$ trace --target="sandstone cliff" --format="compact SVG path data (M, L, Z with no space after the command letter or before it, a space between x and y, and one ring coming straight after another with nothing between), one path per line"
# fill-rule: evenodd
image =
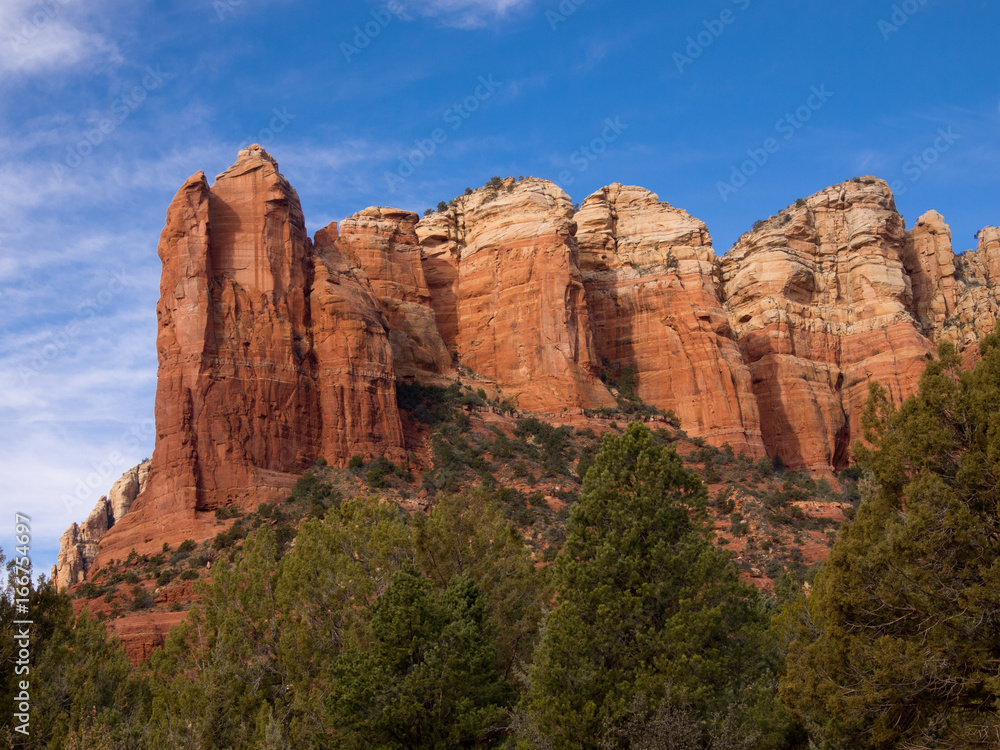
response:
M677 414L686 432L719 445L728 441L735 449L756 457L764 455L756 400L751 387L750 372L742 358L717 290L718 264L705 223L663 202L648 190L614 184L588 197L575 217L581 267L596 349L605 367L614 375L629 369L635 374L638 394L645 402Z
M198 540L214 533L208 513L224 506L250 507L284 498L297 475L319 457L342 465L356 452L371 457L403 450L403 438L395 401L393 366L387 324L372 302L369 289L325 249L317 255L306 232L298 196L278 170L276 161L257 145L241 151L237 162L209 187L203 173L194 174L179 191L170 206L158 250L163 266L157 344L159 363L155 412L157 431L149 485L126 517L106 536L98 558L122 557L134 548L140 553L188 538Z
M744 235L722 260L723 292L726 308L750 371L760 413L763 436L770 455L780 456L787 465L818 471L841 469L848 464L850 446L860 435L860 417L871 379L882 383L897 402L914 392L927 360L933 356L934 345L922 335L911 311L913 290L904 266L905 248L904 224L886 182L872 178L862 178L826 189L792 206Z
M109 530L127 514L136 498L145 489L149 474L150 462L146 461L126 472L115 482L107 495L101 497L85 521L80 524L75 523L62 535L56 564L51 570L51 578L59 589L65 589L84 580L97 555L99 543Z
M310 298L314 365L322 426L320 436L323 456L333 464L344 464L353 454L369 458L388 455L393 459L401 458L404 439L395 397L395 373L391 330L363 272L351 265L339 248L335 226L329 226L317 233L313 288Z
M954 344L962 354L966 364L970 365L978 353L978 342L986 335L993 332L998 314L998 289L1000 285L1000 239L996 227L986 227L978 233L978 247L959 255L954 254L950 229L940 214L931 210L921 217L907 235L907 268L910 272L914 291L914 307L927 335L937 341L948 341Z
M970 357L996 320L1000 261L1000 234L991 226L980 232L978 249L956 257L943 217L927 212L907 234L887 184L864 177L821 191L753 227L721 260L715 256L705 224L642 188L614 184L596 192L576 211L561 188L543 179L495 180L421 219L407 210L371 207L308 237L298 198L270 155L253 145L210 187L202 172L189 179L173 199L158 249L163 263L158 338L157 436L148 483L125 516L105 525L106 510L67 532L64 557L57 568L65 582L77 582L92 563L215 534L213 510L228 505L247 507L284 498L296 475L320 457L341 466L353 456L405 458L407 445L394 393L397 379L445 383L466 367L523 411L567 419L586 410L616 407L610 384L630 370L643 401L676 414L689 435L822 473L846 466L870 380L882 382L896 402L911 394L937 340L952 340Z
M424 220L418 227L432 291L441 291L434 307L444 337L460 364L494 381L522 410L556 414L571 410L614 406L614 399L599 378L600 364L595 352L574 236L573 207L567 195L550 181L530 179L516 183L511 179L457 198L448 209Z
M396 375L401 378L444 376L453 375L452 357L439 330L421 255L421 250L416 231L418 216L414 213L395 209L372 207L353 215L341 223L339 246L346 258L366 276L368 285L388 323Z

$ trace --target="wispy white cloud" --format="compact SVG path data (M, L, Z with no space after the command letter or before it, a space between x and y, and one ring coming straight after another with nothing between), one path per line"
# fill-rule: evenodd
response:
M24 73L31 74L76 67L93 58L120 59L116 45L101 34L85 29L74 11L77 4L71 0L47 0L41 3L34 0L5 0L0 6L0 28L7 30L0 38L0 71L8 73Z
M405 12L438 19L445 25L457 28L468 29L481 28L506 17L517 11L525 9L532 4L534 0L426 0L422 2L410 2L398 3L403 7Z

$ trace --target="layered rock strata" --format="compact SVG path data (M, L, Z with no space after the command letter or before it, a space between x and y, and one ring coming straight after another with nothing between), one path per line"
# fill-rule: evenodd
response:
M716 445L729 442L735 450L756 457L764 455L758 412L749 372L735 339L717 290L718 263L704 223L660 200L648 190L614 184L588 197L576 215L580 264L597 353L611 375L634 372L638 395L648 403L676 414L689 435L705 438Z
M934 210L923 215L906 235L907 266L913 286L915 312L928 335L936 341L948 341L954 344L962 354L966 364L970 366L978 353L978 343L986 335L993 332L999 313L997 288L1000 284L1000 234L995 227L987 227L977 233L978 247L959 255L954 254L951 231L943 217Z
M593 343L590 322L574 236L573 206L566 193L549 181L530 179L516 183L512 180L462 196L416 229L423 246L431 292L441 291L434 308L444 337L460 364L492 380L523 410L555 415L570 410L613 407L615 400L599 378L600 367Z
M521 410L558 418L616 406L610 384L631 370L640 399L677 415L688 434L756 456L779 458L790 467L830 473L847 465L871 379L882 383L896 402L912 393L936 340L951 340L971 358L977 343L995 325L1000 277L1000 236L993 226L980 231L978 249L955 257L948 227L937 212L927 212L907 234L886 183L866 177L826 189L753 227L722 260L715 257L706 225L641 188L612 184L589 197L578 211L556 184L535 178L495 180L421 219L406 210L370 207L308 238L298 198L268 153L253 145L211 186L200 172L177 191L158 248L163 267L158 315L157 436L148 483L123 518L103 509L69 532L57 571L66 585L79 581L90 564L214 534L214 509L281 500L299 472L319 458L342 465L355 455L404 460L406 442L395 398L396 379L448 383L462 367L473 371Z
M416 230L419 217L414 213L395 209L372 207L358 213L341 222L339 230L339 247L348 260L366 276L369 287L388 324L396 375L404 379L454 376L452 357L439 330L421 255L421 249Z
M126 472L113 485L107 495L101 497L86 519L80 524L75 523L62 535L56 564L51 571L51 577L58 589L63 590L83 581L97 556L99 543L111 528L125 516L140 493L145 489L149 475L150 462L146 461Z
M184 184L171 204L157 250L163 265L157 339L159 366L155 407L156 435L149 486L102 544L100 557L115 557L213 533L206 514L225 506L253 507L285 497L297 474L320 458L343 465L354 453L369 457L402 452L403 436L395 402L395 377L386 321L373 302L370 290L328 247L316 253L306 231L297 193L279 172L276 161L259 146L251 146L210 187L200 171Z
M780 456L787 465L817 471L833 471L848 465L852 441L860 437L860 418L872 379L882 383L896 402L913 393L927 361L934 353L934 345L923 336L911 311L914 293L903 262L906 257L904 224L885 181L864 178L831 187L792 206L744 235L722 260L723 294L727 311L749 368L761 418L763 436L770 455ZM922 301L934 296L921 291Z

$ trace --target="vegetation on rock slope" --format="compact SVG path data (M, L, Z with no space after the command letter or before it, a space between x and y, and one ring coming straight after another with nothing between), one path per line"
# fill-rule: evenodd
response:
M490 747L888 748L993 746L998 722L997 472L1000 413L1000 336L984 341L982 362L965 374L948 348L928 367L917 395L895 411L875 388L866 415L868 447L858 446L859 467L842 476L842 489L689 439L665 420L621 428L608 418L574 428L519 418L464 386L409 391L410 418L422 424L429 455L412 454L404 467L379 460L341 471L319 464L303 476L286 503L235 517L222 510L215 539L109 565L75 593L88 607L75 616L71 600L44 582L30 594L35 625L32 655L33 724L29 740L3 726L3 739L10 748L391 748ZM133 670L119 644L93 619L160 605L175 587L193 585L190 616L146 664ZM828 539L838 519L819 508L841 510L850 521L819 572L805 560L806 539ZM9 586L0 600L0 620L8 630L16 617ZM16 687L12 670L4 670L0 690L11 704ZM0 657L12 663L9 638Z

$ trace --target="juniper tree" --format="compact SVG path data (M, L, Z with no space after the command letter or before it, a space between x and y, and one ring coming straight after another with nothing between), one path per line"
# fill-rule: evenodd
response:
M957 748L996 747L1000 737L1000 452L1000 337L993 335L981 342L981 361L970 371L960 372L960 359L950 345L941 345L939 359L927 365L916 394L895 410L881 387L873 384L863 419L868 447L856 446L858 461L866 473L866 495L853 522L845 527L820 572L813 595L785 615L792 636L787 670L781 689L785 702L808 723L815 743L823 748Z
M585 478L581 498L570 514L565 547L556 560L554 577L559 602L544 624L544 635L535 655L521 712L534 738L521 744L567 748L629 747L627 736L636 732L636 722L655 721L664 706L683 706L686 713L694 716L707 741L710 720L749 697L754 705L747 715L771 701L767 680L773 657L766 644L766 611L755 591L741 583L728 557L711 544L704 508L705 490L699 478L686 469L673 447L657 445L648 427L633 422L622 436L608 436ZM769 732L771 719L759 714L759 721ZM645 716L636 716L636 705L647 707ZM757 747L768 747L772 739L763 739Z

